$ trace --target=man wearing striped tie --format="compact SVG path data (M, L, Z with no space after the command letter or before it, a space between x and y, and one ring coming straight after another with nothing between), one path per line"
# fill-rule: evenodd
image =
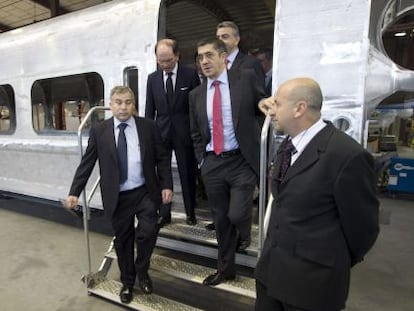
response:
M350 273L351 267L360 262L375 242L379 231L378 216L378 201L376 197L376 177L373 158L360 144L346 134L335 128L332 123L321 118L321 112L323 96L319 84L311 78L302 77L289 80L280 85L274 97L274 102L260 102L260 109L271 116L275 123L276 130L284 131L288 136L280 146L271 179L271 191L273 198L265 243L256 267L256 311L276 310L281 311L338 311L344 309L349 289Z

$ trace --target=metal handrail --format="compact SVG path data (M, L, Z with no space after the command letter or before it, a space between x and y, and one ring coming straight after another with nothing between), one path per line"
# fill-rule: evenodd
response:
M264 234L264 222L265 212L267 181L267 156L268 152L267 148L268 144L268 137L271 120L271 116L266 116L264 123L262 127L261 135L260 150L260 172L259 195L259 217L258 232L259 236L258 247L258 256L259 258L262 249L265 237Z
M86 191L84 188L81 195L81 199L83 208L83 224L84 228L85 240L87 250L88 268L88 273L85 277L85 284L87 288L89 283L88 279L91 272L91 254L90 250L89 229L88 222L90 218L90 212L89 203L95 193L96 190L99 183L100 177L98 177L88 198L86 198ZM96 106L90 109L81 123L78 128L78 133L77 131L78 139L78 143L80 155L81 160L84 154L82 142L82 131L93 113L97 111L101 111L110 110L109 107Z

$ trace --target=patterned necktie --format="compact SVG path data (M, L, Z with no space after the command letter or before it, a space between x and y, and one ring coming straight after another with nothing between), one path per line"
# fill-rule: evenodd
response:
M293 144L291 139L289 139L285 145L283 149L283 155L280 172L279 177L280 182L285 176L290 165L292 153L296 150Z
M223 132L223 128L222 111L221 102L220 81L216 80L213 83L215 89L213 99L213 148L216 155L219 155L223 150L224 143Z
M171 105L173 104L174 93L172 79L173 72L168 72L167 74L168 76L166 82L167 100L168 104Z
M127 179L128 175L128 164L127 147L127 143L125 134L124 130L128 125L125 123L121 123L118 125L119 131L118 140L117 151L119 167L120 179L120 184L124 183Z

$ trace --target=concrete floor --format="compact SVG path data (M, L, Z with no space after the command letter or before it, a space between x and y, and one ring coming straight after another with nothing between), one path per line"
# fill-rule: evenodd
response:
M0 208L0 233L2 254L0 258L0 311L94 311L125 310L122 307L94 296L87 296L84 286L80 281L80 277L87 271L87 264L83 231L77 228L14 212ZM414 311L414 201L388 198L381 198L382 208L392 212L390 224L381 226L381 231L378 241L363 263L353 268L351 289L346 311ZM110 238L104 234L91 233L91 241L93 258L92 269L96 270L108 245Z

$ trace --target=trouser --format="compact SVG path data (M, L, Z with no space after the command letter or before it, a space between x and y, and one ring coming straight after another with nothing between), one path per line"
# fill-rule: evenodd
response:
M235 275L235 255L238 236L242 234L250 236L250 227L252 215L252 198L257 178L251 167L240 153L235 155L227 157L222 157L211 154L207 155L201 170L208 198L208 204L211 210L216 228L216 235L218 243L218 271L228 275Z
M138 188L119 193L118 205L112 217L112 224L115 234L115 249L117 254L122 283L130 287L134 286L136 275L139 277L146 277L149 268L151 255L156 242L158 230L157 221L157 206L150 198L145 185ZM137 254L136 259L134 262L134 240L137 246ZM135 229L135 216L138 220L138 225Z

